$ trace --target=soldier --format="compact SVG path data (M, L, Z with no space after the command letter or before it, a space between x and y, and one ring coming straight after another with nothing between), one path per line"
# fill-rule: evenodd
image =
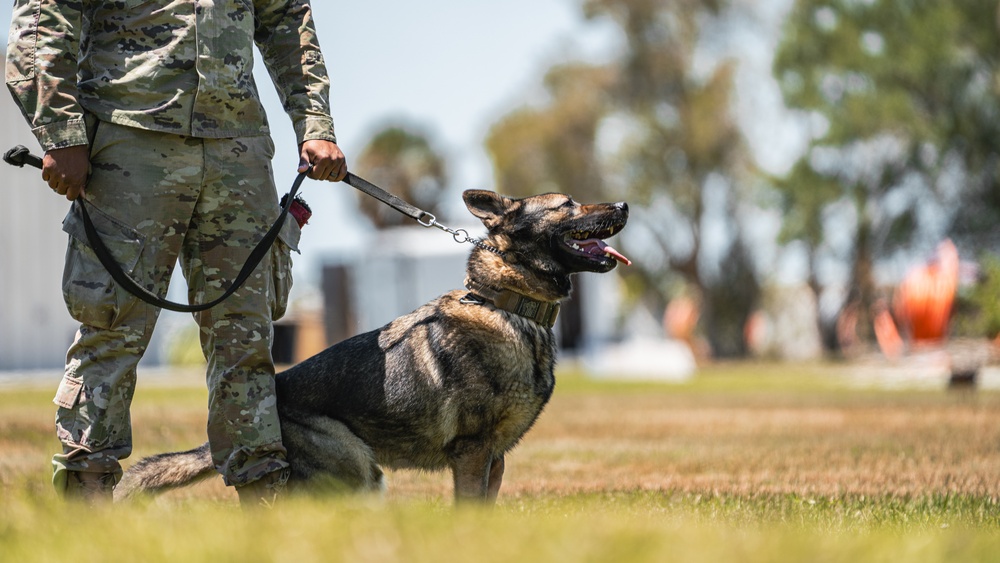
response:
M101 237L125 270L142 285L163 296L178 257L194 304L210 301L226 289L279 212L271 167L274 148L252 73L254 43L258 47L295 130L301 156L299 170L318 180L341 181L348 169L336 141L328 100L329 81L308 0L16 0L7 52L6 82L45 152L43 178L52 189L70 199L85 197ZM159 310L126 293L113 282L88 245L76 212L70 211L63 223L69 239L63 283L65 302L80 328L68 351L65 374L55 397L57 433L64 450L53 457L53 483L63 495L93 504L109 499L132 447L129 410L136 379L136 366L147 347ZM273 321L283 314L290 282L290 251L297 248L298 226L289 219L271 251L244 286L218 307L195 314L208 367L209 407L208 433L215 465L228 485L235 486L243 506L273 500L289 474L275 406L274 368L270 353Z

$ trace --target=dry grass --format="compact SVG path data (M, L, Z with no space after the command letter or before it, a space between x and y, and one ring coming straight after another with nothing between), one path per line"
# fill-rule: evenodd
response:
M555 396L538 423L509 457L503 492L506 497L638 490L730 495L791 494L806 496L869 495L882 496L947 495L1000 496L1000 393L950 393L946 391L862 391L838 385L836 371L822 376L807 371L790 385L781 386L792 368L776 368L774 377L747 368L716 368L687 385L592 383L572 374L562 374ZM197 445L203 440L205 394L197 378L186 374L170 383L140 389L132 409L137 454L126 464L144 455ZM0 390L0 475L6 485L18 475L44 479L55 444L49 389L35 388ZM405 471L390 474L390 499L430 499L451 494L449 476ZM223 486L207 488L222 499L231 496Z
M839 369L765 366L721 366L706 371L685 385L628 384L590 381L571 373L561 374L555 397L536 426L509 458L498 510L490 513L451 511L449 475L408 472L391 472L387 502L374 507L362 499L298 499L282 517L282 532L271 537L258 526L275 526L273 519L251 525L264 536L254 542L290 542L284 527L294 522L339 548L320 557L304 555L302 560L436 560L464 556L497 561L532 554L527 560L608 560L611 545L618 560L661 560L662 553L687 554L689 560L870 559L894 559L909 552L911 560L988 560L1000 544L1000 394L994 392L878 391L853 389ZM49 491L49 457L53 450L51 389L0 388L0 500L0 561L5 547L28 549L35 531L71 519ZM146 519L171 522L171 537L196 537L202 551L155 545L145 555L155 558L237 559L247 546L224 544L206 530L235 515L235 496L217 480L130 509L137 535L153 534L141 523ZM205 393L197 376L182 376L170 385L142 385L133 406L136 452L132 459L170 449L188 448L203 441ZM460 538L490 546L492 556L452 546ZM308 529L314 525L353 526L359 536ZM366 545L364 537L378 537L392 545ZM483 536L471 523L493 529Z
M1000 401L994 396L959 399L952 397L883 397L873 401L842 395L817 402L788 400L759 404L739 404L711 396L684 396L636 394L605 397L584 395L563 396L555 401L540 425L511 461L512 478L508 491L625 490L639 489L702 492L738 495L769 493L791 493L803 495L887 495L946 494L997 495L1000 470Z

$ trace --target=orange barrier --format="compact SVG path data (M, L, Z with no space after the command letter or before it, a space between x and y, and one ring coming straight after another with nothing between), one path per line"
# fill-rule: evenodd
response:
M946 338L953 305L958 285L959 269L959 259L956 247L949 239L939 245L935 256L929 263L914 269L904 279L897 290L894 302L896 317L906 330L909 339L918 344L938 342Z

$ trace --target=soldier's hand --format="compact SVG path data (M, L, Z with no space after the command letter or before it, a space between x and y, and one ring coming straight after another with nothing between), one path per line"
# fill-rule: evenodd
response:
M341 181L347 174L346 158L337 145L331 141L323 140L309 140L302 143L300 147L300 162L298 172L303 172L312 164L312 169L308 177L316 180Z
M90 150L88 145L79 145L70 147L47 151L43 158L42 179L55 191L69 200L75 200L85 189L90 169Z

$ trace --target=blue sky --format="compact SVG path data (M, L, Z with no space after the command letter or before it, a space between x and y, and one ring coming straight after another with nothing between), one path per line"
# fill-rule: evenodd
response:
M605 52L615 38L609 25L585 23L575 0L510 0L502 2L479 0L433 0L411 3L370 0L363 2L314 1L321 42L333 75L332 101L341 144L348 153L357 152L379 122L388 117L404 117L430 125L445 143L445 149L460 159L473 145L478 146L489 124L503 112L520 103L537 87L541 73L553 62ZM457 179L484 185L479 166L462 167Z

